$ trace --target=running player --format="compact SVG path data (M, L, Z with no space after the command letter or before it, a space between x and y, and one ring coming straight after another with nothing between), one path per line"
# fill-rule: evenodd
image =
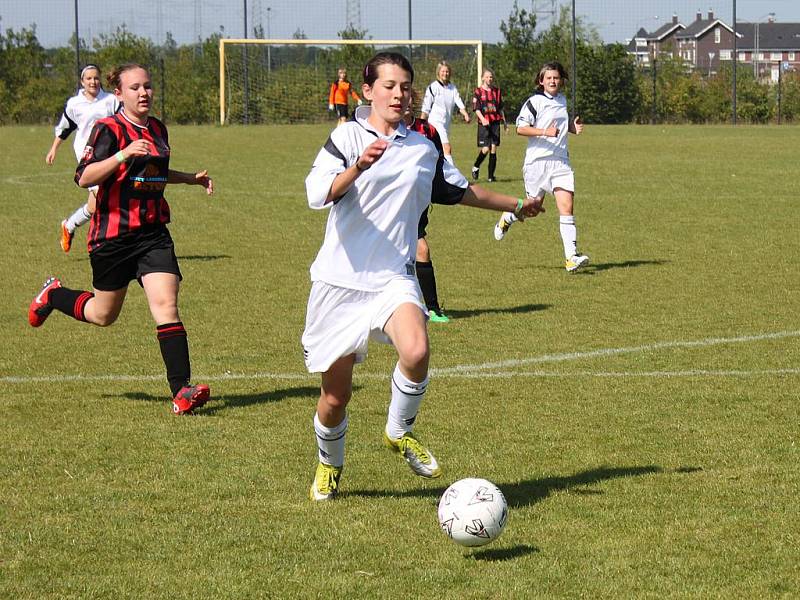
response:
M179 183L202 186L209 195L214 191L207 171L192 173L175 171L169 168L171 155L166 126L149 114L153 96L150 74L146 68L133 63L120 66L109 75L109 82L123 108L118 114L96 121L75 174L75 181L82 187L97 186L97 209L91 220L88 241L94 292L66 289L58 278L49 278L29 306L28 317L31 326L40 327L54 309L78 320L103 327L113 324L120 314L130 281L137 280L144 290L151 313L156 323L156 331L173 399L173 413L186 414L206 403L211 395L208 386L190 384L190 365L187 335L178 313L178 294L181 275L170 234L166 226L170 219L170 209L163 194L166 184Z
M354 99L359 107L362 103L362 100L352 87L347 77L347 70L341 67L338 71L338 79L331 84L329 95L329 103L328 107L331 111L335 110L338 118L338 124L344 123L349 117L349 98Z
M523 168L523 177L527 195L543 199L545 194L550 193L554 195L559 214L560 230L565 258L565 267L568 272L574 272L589 264L589 257L579 252L577 248L577 233L574 212L574 174L570 165L567 144L568 133L580 134L584 129L579 117L570 119L567 109L566 98L560 91L568 76L560 63L551 61L542 67L537 77L538 85L537 92L525 102L516 122L517 133L528 138ZM517 218L511 213L505 212L494 227L494 236L501 241Z
M54 163L57 151L62 142L75 130L73 146L77 160L79 161L94 123L99 119L113 115L118 109L119 103L115 95L104 91L100 82L101 70L95 65L89 64L82 69L80 75L81 88L76 95L67 100L63 113L55 128L55 137L45 159L48 166ZM96 195L96 186L91 186L89 190L87 202L76 210L66 219L61 222L60 244L63 252L69 252L76 228L88 222L95 209Z
M405 459L414 473L425 478L438 478L442 472L434 456L411 431L428 384L429 349L425 315L416 278L414 256L419 218L432 199L442 204L456 204L513 211L520 217L535 216L540 210L539 200L521 200L468 185L464 176L444 160L430 139L409 130L403 122L414 72L406 57L395 53L379 53L366 63L362 92L372 105L356 108L355 119L335 129L319 153L305 182L311 209L330 209L323 244L310 269L312 283L302 341L307 371L321 374L321 392L314 421L319 460L309 496L314 500L329 500L337 495L342 470L354 365L366 359L369 339L394 345L399 357L391 379L391 398L384 435L386 445Z
M454 108L458 108L466 123L470 123L470 118L456 86L450 82L451 69L447 62L443 61L437 65L437 80L431 83L426 89L421 109L421 119L430 121L440 136L445 160L453 164L451 145L449 139L449 132Z
M501 90L494 85L494 73L489 69L484 69L482 76L482 84L475 91L473 97L473 109L476 114L478 121L477 144L480 150L472 169L472 179L478 181L480 165L489 154L488 181L492 182L496 181L495 177L496 161L496 153L500 143L500 123L502 122L505 130L508 130L503 108L503 102Z

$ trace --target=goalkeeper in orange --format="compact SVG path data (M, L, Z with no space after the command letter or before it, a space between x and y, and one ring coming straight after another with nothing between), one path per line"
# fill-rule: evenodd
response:
M351 84L347 78L347 71L343 68L338 68L338 79L332 83L330 88L328 109L332 111L335 110L338 117L338 125L346 122L349 116L349 108L348 104L350 95L356 101L359 106L363 103L358 94L353 90Z

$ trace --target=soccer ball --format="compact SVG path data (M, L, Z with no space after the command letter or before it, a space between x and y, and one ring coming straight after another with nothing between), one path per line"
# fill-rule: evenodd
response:
M481 546L487 544L497 538L503 530L507 521L508 513L507 503L503 494L498 487L485 479L467 478L454 482L443 494L438 505L438 517L441 529L455 542L464 546Z

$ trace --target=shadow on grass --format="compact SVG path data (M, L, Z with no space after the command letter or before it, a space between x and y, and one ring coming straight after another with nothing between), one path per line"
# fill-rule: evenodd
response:
M189 261L211 261L224 259L228 259L233 258L229 255L184 255L182 256L177 256L178 260Z
M196 415L210 416L222 411L260 404L267 404L293 398L304 398L315 399L319 396L320 390L319 386L304 386L266 391L249 394L214 394L212 385L212 396L210 402L196 411ZM170 400L164 395L155 395L142 392L128 392L121 395L126 399L143 401L153 401L167 404ZM104 395L104 397L112 397L112 395ZM354 386L354 391L359 387Z
M586 267L581 269L572 275L591 275L600 272L614 269L625 268L632 268L651 265L661 265L668 264L670 261L662 260L626 260L628 261L611 262L592 264L591 263Z
M524 544L520 544L509 548L495 548L480 550L473 552L467 556L476 560L487 561L501 561L514 559L523 556L540 552L540 548Z
M502 308L474 309L475 310L461 310L445 309L444 311L450 318L467 318L484 314L500 313L519 314L545 310L551 308L552 305L546 304L529 304L514 307Z
M661 467L651 465L647 466L621 467L600 467L584 471L569 476L540 478L513 483L497 483L507 500L509 507L518 508L533 505L543 500L555 492L565 491L578 495L598 495L604 493L600 490L584 488L611 479L646 475L664 472ZM397 492L382 490L353 490L342 493L346 495L373 497L426 497L439 498L448 486L438 486L434 488L426 488Z

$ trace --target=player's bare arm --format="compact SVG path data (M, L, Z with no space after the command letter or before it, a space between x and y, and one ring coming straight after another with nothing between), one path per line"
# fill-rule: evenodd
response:
M326 203L329 203L345 194L360 175L371 167L384 153L390 144L385 140L379 139L368 146L356 162L341 173L333 180L330 190L326 199Z
M528 197L522 200L515 197L491 191L476 185L470 185L467 189L461 202L463 205L493 210L504 211L513 213L521 220L528 217L534 217L545 210L543 206L543 198L534 198Z

